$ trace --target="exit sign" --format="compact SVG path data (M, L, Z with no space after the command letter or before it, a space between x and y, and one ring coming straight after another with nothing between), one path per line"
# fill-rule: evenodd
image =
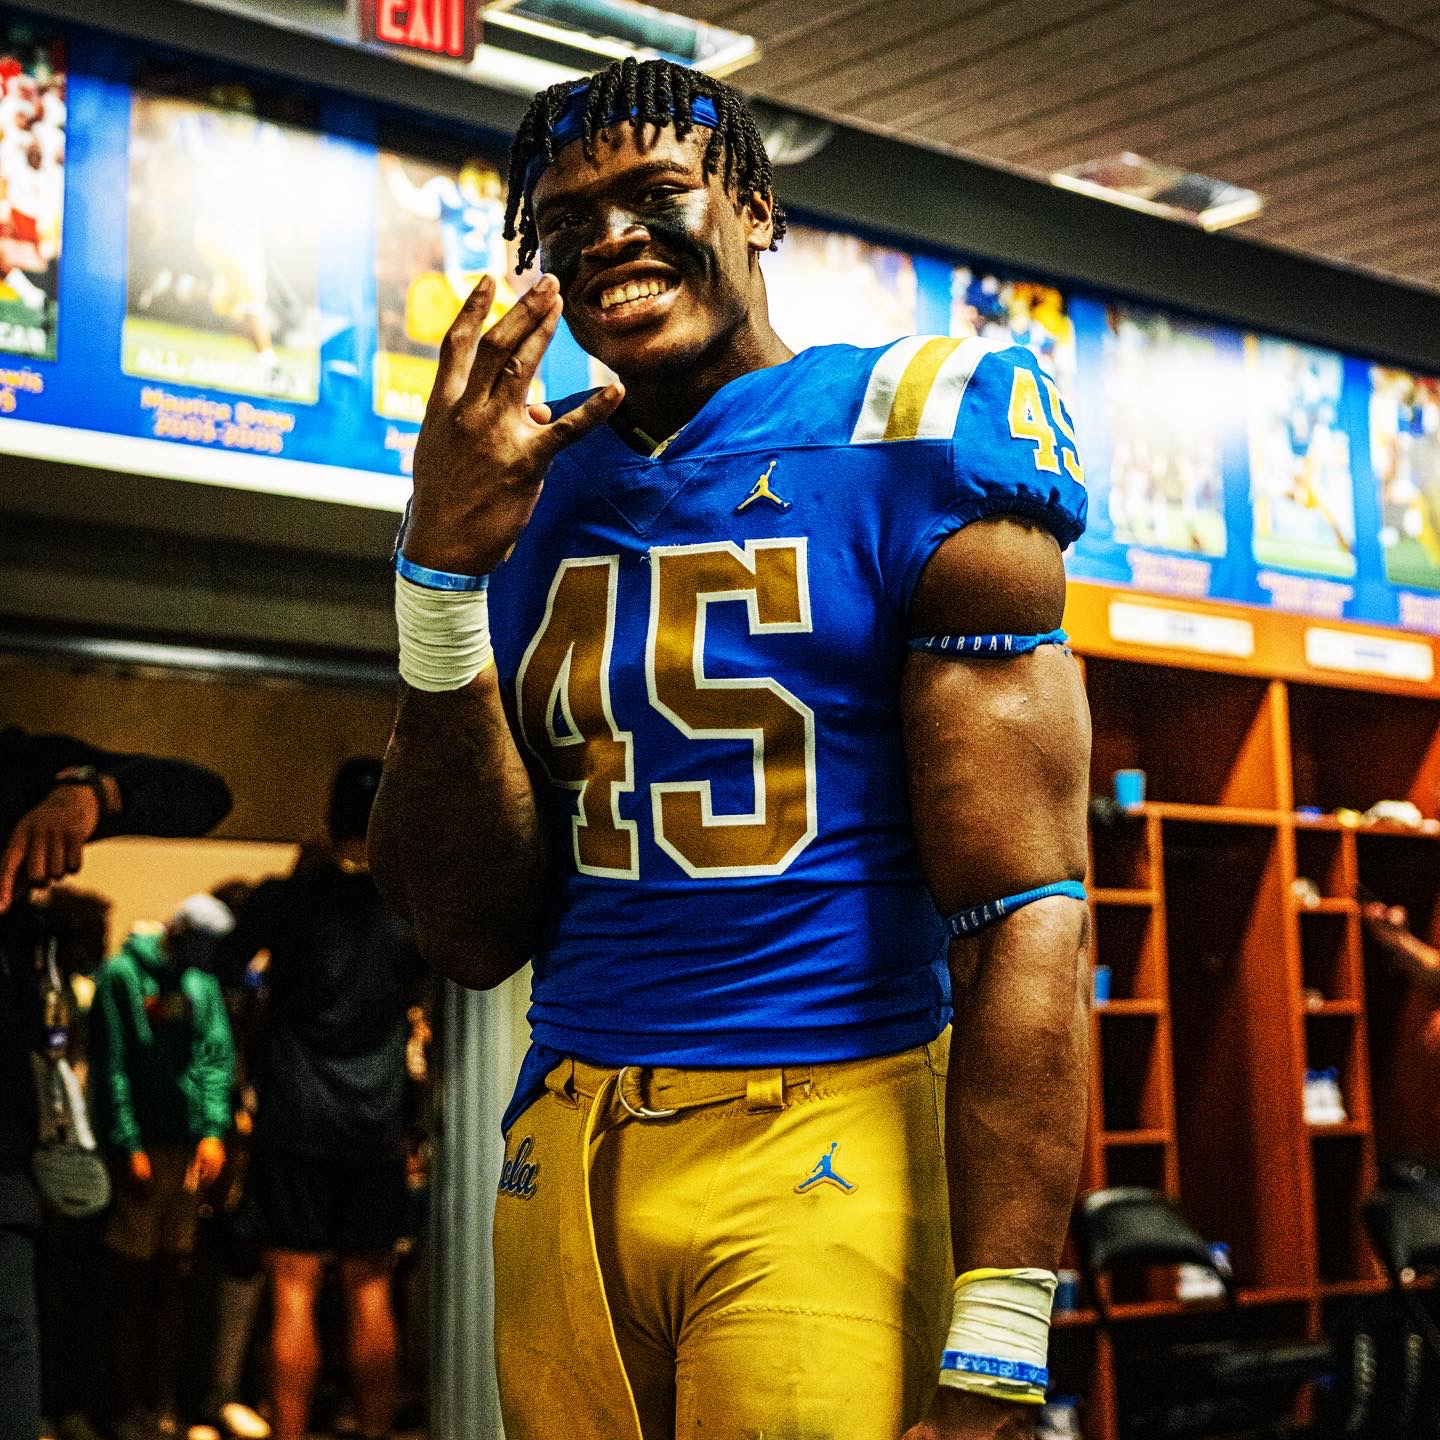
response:
M364 39L426 54L469 61L478 42L478 25L476 19L476 0L360 0L361 33Z

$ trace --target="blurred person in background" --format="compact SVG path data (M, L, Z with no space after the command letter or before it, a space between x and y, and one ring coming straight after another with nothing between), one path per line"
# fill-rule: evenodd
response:
M94 1277L103 1272L105 1212L78 1218L42 1204L42 1220L36 1243L36 1284L40 1323L43 1414L54 1419L56 1432L70 1440L91 1440L90 1415L101 1402L96 1383L103 1371L104 1344L101 1308L94 1303ZM103 895L68 884L51 885L37 906L44 931L57 943L57 958L69 1023L65 1057L83 1094L88 1071L87 1018L95 987L95 975L110 953L111 901Z
M193 1259L201 1194L218 1179L225 1160L224 1138L231 1127L230 1094L234 1065L233 1041L220 986L213 972L215 943L235 927L232 912L212 895L196 894L185 900L160 931L137 928L100 973L90 1014L90 1087L97 1133L115 1160L115 1199L104 1239L113 1261L112 1374L117 1432L124 1437L179 1433L179 1381L185 1334L187 1284Z
M230 806L229 790L217 774L182 761L104 751L69 736L33 734L11 727L0 732L0 1440L36 1440L40 1411L39 1337L34 1284L34 1248L40 1210L28 1166L37 1141L38 1104L33 1058L46 1044L38 961L46 935L42 914L31 902L32 893L79 869L86 843L121 834L201 836L225 818Z
M238 912L236 930L224 945L227 971L245 966L262 949L270 954L266 1038L258 1078L258 1109L241 1229L262 1244L272 1295L271 1377L274 1430L280 1440L303 1437L321 1357L315 1311L328 1257L337 1257L346 1318L347 1357L360 1435L377 1438L389 1433L398 1401L398 1340L391 1288L396 1243L406 1231L407 1190L405 1157L407 1012L424 971L412 934L382 901L368 873L364 839L382 767L377 759L347 760L335 774L330 804L328 853L308 846L290 877L264 882Z

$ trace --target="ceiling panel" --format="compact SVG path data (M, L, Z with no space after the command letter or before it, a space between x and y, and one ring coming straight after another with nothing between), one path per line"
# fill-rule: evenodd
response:
M766 45L761 61L746 73L746 85L823 86L828 96L838 74L845 89L853 91L852 76L876 72L901 75L934 55L936 46L951 46L950 37L969 26L984 24L985 12L995 9L995 0L950 0L915 0L898 16L891 6L875 5L837 17L811 15L811 25ZM830 101L832 107L844 103L837 96Z
M1012 126L985 128L959 143L1007 153L1018 164L1045 173L1061 166L1130 147L1129 136L1143 124L1153 149L1155 132L1167 130L1174 113L1183 109L1187 100L1203 96L1213 105L1224 105L1230 97L1272 87L1290 65L1354 42L1364 33L1358 23L1339 17L1326 17L1293 25L1271 24L1238 42L1227 42L1215 49L1200 50L1142 78L1064 106L1042 111Z
M985 68L985 77L974 94L966 93L953 109L917 121L931 137L952 144L966 144L965 137L1023 122L1027 116L1100 103L1129 85L1140 83L1177 53L1190 53L1212 32L1217 20L1227 16L1243 24L1248 20L1246 0L1227 0L1202 14L1176 19L1173 5L1158 5L1136 12L1131 6L1102 18L1107 24L1068 25L1064 41L1044 62L1033 62L1027 47L1025 66L1018 71L992 57ZM943 66L937 78L944 80Z
M1432 94L1397 109L1376 109L1335 129L1332 133L1311 133L1280 144L1251 163L1229 167L1224 178L1237 178L1262 190L1273 203L1269 211L1271 221L1289 221L1283 205L1287 198L1312 195L1317 186L1339 187L1364 180L1378 166L1419 165L1433 173L1436 125L1440 117L1440 94Z
M1368 15L1380 20L1400 25L1405 25L1418 19L1435 15L1440 9L1433 0L1352 0L1345 8Z
M847 111L854 116L878 121L901 132L947 116L984 98L1045 85L1071 72L1080 56L1105 55L1132 43L1137 29L1159 23L1174 7L1163 0L1134 0L1128 4L1100 3L1071 12L1062 23L1055 23L1053 6L1033 0L1015 0L997 9L996 22L1003 26L1013 14L1020 16L1022 41L1017 43L1003 33L998 40L988 40L981 24L959 36L959 48L938 49L923 74L892 78L882 63L872 68L872 93ZM1235 0L1212 0L1212 4L1225 5Z
M1206 106L1204 120L1179 112L1174 117L1174 133L1166 139L1164 159L1204 171L1209 167L1259 163L1279 142L1306 135L1331 136L1358 111L1390 106L1405 98L1421 98L1434 91L1435 81L1413 41L1381 36L1297 68L1298 88L1288 90L1283 103L1274 103L1266 90L1258 89L1244 100L1244 108L1216 114ZM1232 105L1242 105L1241 97L1232 97ZM1243 114L1243 126L1234 122Z
M1263 214L1246 227L1248 233L1269 236L1282 232L1289 226L1304 224L1308 233L1318 238L1327 232L1334 221L1352 222L1357 218L1373 227L1376 216L1412 201L1418 205L1433 204L1433 181L1410 160L1405 160L1345 185L1343 194L1337 194L1332 187L1317 186L1308 193L1295 196L1281 207L1285 215Z
M807 0L663 0L668 8L745 30L760 39L765 57L733 78L742 89L786 105L1037 175L1126 149L1257 188L1267 197L1267 210L1244 229L1258 239L1440 289L1440 0L1082 0L1063 6L1031 0L843 0L826 10Z
M1332 132L1337 119L1347 119L1355 107L1344 97L1350 89L1368 89L1388 103L1396 83L1402 84L1416 68L1412 63L1397 64L1383 42L1365 39L1358 43L1324 48L1300 58L1276 58L1275 64L1237 84L1222 82L1214 88L1121 120L1111 128L1110 138L1156 158L1205 170L1223 156L1233 179L1241 156L1260 157L1302 131L1319 127ZM1076 148L1092 155L1106 136L1096 135L1079 140ZM1397 50L1409 42L1393 41L1389 48Z

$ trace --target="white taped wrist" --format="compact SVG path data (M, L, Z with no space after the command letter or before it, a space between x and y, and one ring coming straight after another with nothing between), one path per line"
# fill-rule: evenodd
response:
M942 1385L974 1391L998 1400L1034 1404L1043 1403L1048 1383L1047 1358L1052 1302L1058 1278L1051 1272L1037 1269L982 1269L968 1272L955 1281L952 1321L942 1357L939 1381Z
M463 688L494 662L488 623L488 600L486 590L453 591L433 589L418 585L397 573L395 580L395 609L399 641L399 671L402 679L415 689L437 693Z

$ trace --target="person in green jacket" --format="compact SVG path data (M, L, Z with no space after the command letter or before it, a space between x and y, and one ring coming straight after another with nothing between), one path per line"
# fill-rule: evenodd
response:
M177 1385L184 1326L184 1297L195 1240L200 1194L217 1179L225 1160L224 1139L230 1125L229 1095L234 1065L233 1042L219 981L205 966L216 941L234 927L231 911L211 895L187 898L160 933L134 932L99 974L90 1014L90 1082L95 1130L115 1159L115 1200L104 1238L114 1260L113 1388L118 1433L136 1438L179 1433Z

